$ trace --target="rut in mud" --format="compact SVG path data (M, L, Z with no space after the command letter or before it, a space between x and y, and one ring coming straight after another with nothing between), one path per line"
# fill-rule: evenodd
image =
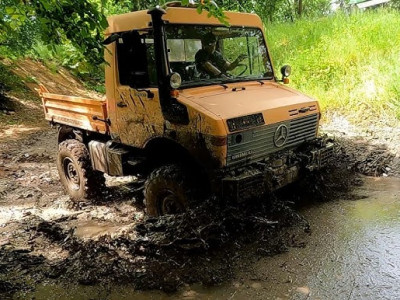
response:
M31 290L37 284L44 281L90 284L109 282L126 283L138 289L161 289L165 291L173 291L186 283L200 282L206 284L215 284L235 278L237 271L246 269L259 257L272 255L286 251L291 247L304 247L311 229L305 219L296 212L296 205L308 201L326 201L343 195L354 185L360 183L354 171L359 165L347 151L350 143L342 143L337 148L335 161L341 162L316 175L309 175L301 182L287 190L242 204L228 203L219 203L218 199L209 199L194 210L182 215L162 217L158 219L146 218L143 213L141 185L133 178L112 180L108 179L109 188L97 202L87 203L74 203L62 192L54 162L55 144L55 135L53 131L44 131L24 140L1 145L0 169L3 175L0 181L0 212L1 216L0 233L0 292L9 295L22 290ZM386 163L375 165L374 170L379 173L387 168ZM122 180L132 181L121 185Z
M297 206L306 202L327 201L342 197L353 199L350 192L352 187L361 183L358 173L374 176L399 176L400 168L399 155L392 149L398 149L399 145L390 141L400 140L400 134L390 130L379 134L379 138L349 137L337 133L337 146L333 165L320 173L306 176L304 180L276 194L265 196L242 204L220 203L218 199L209 199L194 210L182 215L150 219L143 214L142 183L135 178L107 179L108 188L97 202L74 203L63 193L55 165L56 143L56 133L44 126L40 104L33 101L26 108L30 115L29 125L46 128L15 141L0 141L0 298L22 294L35 288L39 283L50 282L90 284L112 282L125 283L139 289L161 289L165 291L173 291L186 283L198 282L206 284L214 284L230 280L241 274L262 256L269 256L286 251L291 247L304 247L312 230L307 221L297 211ZM25 122L27 113L18 111L19 102L16 106L8 105L6 114L0 119ZM7 132L0 137L10 137L16 132L30 132L21 127L5 127ZM16 114L8 115L14 106Z

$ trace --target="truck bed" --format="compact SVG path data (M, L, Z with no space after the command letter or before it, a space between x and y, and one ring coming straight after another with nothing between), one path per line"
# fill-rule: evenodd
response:
M67 125L73 127L95 132L104 133L109 132L108 124L102 121L92 119L95 115L98 119L107 120L107 115L106 102L103 100L92 99L81 97L62 95L50 93L45 86L40 84L37 90L42 100L45 115L45 119L53 123Z

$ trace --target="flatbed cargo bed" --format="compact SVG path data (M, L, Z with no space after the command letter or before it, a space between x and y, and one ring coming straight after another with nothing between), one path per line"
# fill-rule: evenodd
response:
M45 115L45 119L55 124L62 124L90 131L102 133L106 133L109 131L108 124L105 122L99 120L107 120L106 101L81 97L56 94L50 93L44 85L40 85L38 91L42 101Z

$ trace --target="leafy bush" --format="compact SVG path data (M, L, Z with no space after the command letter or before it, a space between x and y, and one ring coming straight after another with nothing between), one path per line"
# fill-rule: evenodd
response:
M75 48L73 44L66 42L64 44L51 47L41 42L37 42L27 54L30 57L41 61L53 72L57 72L59 66L62 66L69 70L72 74L81 79L88 88L95 90L101 93L105 93L104 84L104 64L94 64L87 60L86 58L79 49Z

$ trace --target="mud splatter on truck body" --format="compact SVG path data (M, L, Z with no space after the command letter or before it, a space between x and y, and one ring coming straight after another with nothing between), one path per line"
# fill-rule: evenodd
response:
M231 26L227 28L214 18L208 18L206 12L199 14L194 8L168 7L164 10L159 8L110 17L106 37L106 101L99 101L46 93L44 86L40 91L46 116L53 124L60 125L59 144L63 152L58 159L58 168L67 192L79 201L91 194L90 189L99 187L91 184L87 174L105 173L115 176L140 174L146 178L145 193L147 213L155 216L181 212L204 196L211 193L242 201L253 195L276 189L295 181L307 171L317 170L324 166L332 153L333 143L317 138L320 110L317 101L280 83L287 83L288 67L283 68L282 80L278 80L273 68L260 17L253 14L226 12ZM198 53L205 52L204 36L212 34L215 46L229 68L217 75L201 73ZM78 151L85 157L77 157Z

